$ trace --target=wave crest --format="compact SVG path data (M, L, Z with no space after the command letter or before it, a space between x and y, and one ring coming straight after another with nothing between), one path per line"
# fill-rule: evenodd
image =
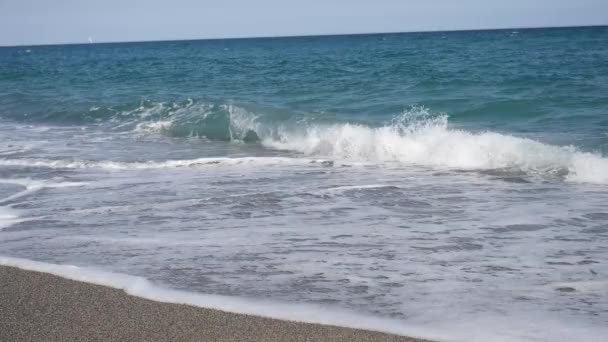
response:
M311 125L301 130L290 131L286 130L281 131L278 139L270 138L261 140L264 145L273 148L300 152L306 155L330 157L336 159L350 159L370 161L378 163L395 162L425 166L465 169L517 169L527 173L564 178L569 181L601 183L608 183L608 160L600 155L581 151L573 146L558 146L545 144L534 140L491 132L473 133L448 127L448 117L444 115L433 116L426 108L415 108L404 113L387 125L375 128L358 124Z
M113 117L111 122L115 123L112 129L120 129L131 128L138 133L160 133L177 137L196 137L214 140L233 141L237 140L250 142L259 140L257 133L261 128L258 122L258 116L240 107L230 104L221 104L199 103L189 99L186 103L143 103L136 109L123 112Z
M423 107L412 107L383 125L375 126L368 124L350 122L329 121L322 115L268 109L260 110L228 103L206 103L189 99L182 102L159 102L143 101L136 107L118 109L95 107L90 109L93 117L106 117L101 125L109 125L112 130L131 131L137 134L161 134L177 137L197 137L212 140L250 142L259 143L268 148L292 151L316 158L326 158L377 163L398 163L423 166L475 170L504 169L577 182L602 183L608 184L608 159L597 153L583 152L573 146L556 146L529 139L489 131L476 133L450 127L447 115L434 113Z

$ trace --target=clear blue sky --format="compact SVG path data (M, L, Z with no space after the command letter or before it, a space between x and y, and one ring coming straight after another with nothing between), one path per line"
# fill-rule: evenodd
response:
M66 0L0 0L0 45L17 45L86 42L89 36L98 42L265 36L304 35L319 34L418 31L490 28L586 25L608 25L608 0L298 0Z

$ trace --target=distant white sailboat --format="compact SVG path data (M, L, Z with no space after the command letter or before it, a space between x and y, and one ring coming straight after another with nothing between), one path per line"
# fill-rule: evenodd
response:
M88 41L91 45L93 42L93 40L91 36L88 37Z

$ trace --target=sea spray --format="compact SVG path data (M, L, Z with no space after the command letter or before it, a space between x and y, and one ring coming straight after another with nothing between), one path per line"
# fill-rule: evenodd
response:
M446 167L450 168L479 170L496 169L514 169L536 175L564 177L568 180L585 182L608 183L608 159L598 154L582 152L571 146L557 146L545 144L534 140L492 132L473 133L458 129L449 128L447 115L433 115L425 108L415 107L411 110L405 112L385 126L373 127L357 124L311 125L301 130L291 131L281 131L279 139L264 139L263 144L269 147L300 152L306 155L350 160L367 161L381 164L387 162L396 162L413 165Z

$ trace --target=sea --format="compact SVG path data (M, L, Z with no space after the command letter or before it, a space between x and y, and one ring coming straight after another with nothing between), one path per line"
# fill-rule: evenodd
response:
M273 317L370 329L450 341L601 341L608 337L608 27L591 27L304 37L0 47L0 264L48 272L74 279L117 287L142 297Z

